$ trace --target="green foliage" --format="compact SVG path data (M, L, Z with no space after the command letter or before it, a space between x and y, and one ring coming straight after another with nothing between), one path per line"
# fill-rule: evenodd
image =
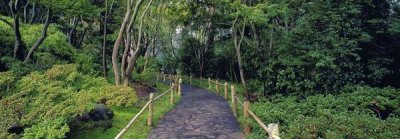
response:
M52 25L51 25L48 30L48 35L47 37L43 43L34 54L33 59L35 59L36 63L34 64L38 65L45 66L49 67L54 64L65 64L72 61L75 53L76 53L76 49L69 44L66 39L66 35L59 31L57 27ZM39 24L37 25L23 25L21 29L22 37L23 40L29 49L37 40L43 28L43 24Z
M12 70L19 76L25 75L35 70L44 70L50 67L55 64L64 64L72 62L74 58L77 53L76 49L69 44L66 39L67 37L64 33L60 31L58 25L51 24L48 29L47 36L43 43L34 53L33 58L35 62L30 64L22 64L21 61L16 60L8 56L12 56L12 52L14 43L14 33L12 27L8 26L4 22L0 22L0 30L2 30L0 34L1 36L5 36L0 38L0 44L2 49L0 53L1 60L0 65L4 65L5 70ZM43 24L25 24L21 23L21 32L22 38L27 48L22 49L29 50L37 40L41 34L43 28ZM0 16L0 18L4 18L12 23L13 21L9 18Z
M74 58L74 63L78 65L78 70L86 74L95 75L99 75L100 71L98 69L102 68L101 67L101 65L99 64L101 61L100 55L98 55L100 52L96 45L90 44L85 44L78 53L75 54L73 58Z
M15 74L11 71L7 71L9 72L0 72L0 100L3 96L3 95L13 87L12 85L16 82L16 78Z
M152 57L148 57L147 64L145 69L144 71L145 61L146 61L144 57L140 57L137 62L136 69L139 71L137 71L132 74L133 78L134 81L144 83L150 86L155 86L156 82L155 84L156 73L157 75L159 72L159 62L156 58Z
M77 139L85 138L86 139L106 139L113 138L120 132L122 128L124 128L131 118L140 111L140 108L134 107L110 107L114 112L115 116L112 120L112 127L106 130L102 127L98 127L89 129L80 127L73 128L68 138ZM152 127L147 126L147 122L145 122L147 119L147 111L145 111L134 124L131 128L129 128L122 138L133 139L131 138L138 139L144 139L148 136L151 131ZM158 100L154 102L154 107L153 118L154 126L162 119L165 114L174 108L174 105L169 105L169 95L165 95ZM156 89L159 91L155 92L156 96L160 94L169 89L169 86L162 83L156 83ZM176 101L179 101L179 95Z
M279 123L280 127L281 138L398 138L400 134L396 131L400 131L400 126L395 123L400 123L400 98L398 94L399 90L391 88L383 88L383 89L359 86L346 89L345 93L338 95L314 95L304 98L292 96L288 97L277 96L271 101L254 103L251 107L254 112L266 123ZM264 136L265 132L253 121L254 133L249 136L249 138L255 138Z
M1 50L0 52L0 56L3 56L8 55L12 53L12 47L7 47L9 46L13 46L14 44L14 39L13 28L2 21L0 21L0 36L3 36L1 37L0 38L0 46ZM11 18L0 15L0 18L3 18L9 22L12 23L12 19Z
M22 137L27 138L63 138L69 130L68 123L72 121L77 115L90 111L96 103L104 103L113 106L132 106L138 100L135 91L130 88L110 85L104 78L96 78L77 72L77 65L57 65L43 73L39 72L34 72L24 77L16 83L16 87L11 95L0 100L0 109L3 115L1 118L8 122L0 127L0 134L8 136L6 132L10 125L19 125L26 128Z

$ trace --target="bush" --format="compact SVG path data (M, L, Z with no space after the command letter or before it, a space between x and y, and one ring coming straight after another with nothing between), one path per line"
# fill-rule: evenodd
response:
M103 78L96 78L77 72L77 65L57 65L43 73L41 72L34 72L24 77L20 80L16 82L16 87L11 95L0 100L0 112L1 114L0 121L6 121L0 124L0 138L4 138L11 135L7 131L11 126L18 125L24 128L23 134L18 136L26 138L63 138L69 130L68 124L77 116L81 114L86 113L93 109L97 103L103 103L115 106L131 106L138 100L134 89L123 87L116 87L110 84Z
M47 33L48 35L41 46L40 45L33 55L33 59L37 62L34 64L42 66L50 67L55 64L65 64L73 61L73 58L76 52L76 49L70 45L67 41L67 36L60 31L56 26L50 25ZM37 25L22 25L21 32L22 38L29 50L37 40L43 28L42 23Z
M391 88L383 88L383 89L359 86L346 89L346 93L339 95L315 95L305 98L301 98L293 96L289 97L278 97L271 101L254 103L251 109L266 123L279 123L282 138L400 138L400 124L400 101L399 90ZM254 132L249 138L257 138L265 135L265 132L261 130L257 124L253 122Z
M145 70L143 70L145 59L142 57L141 56L138 60L136 67L136 69L138 69L141 71L133 72L132 77L133 75L133 80L136 81L140 82L145 83L150 86L155 86L155 82L154 81L158 72L159 67L158 62L156 58L149 57L147 65ZM138 72L140 73L137 73Z
M14 45L14 35L13 28L5 23L1 21L0 24L0 46L1 50L0 52L0 56L11 55L13 51L13 47L10 47ZM12 19L8 17L2 16L0 14L0 18L2 18L12 23Z
M15 74L11 71L7 71L9 72L0 72L0 100L4 94L11 89L14 82L15 82L16 78Z
M67 41L67 36L60 31L56 25L50 25L48 29L47 35L48 35L44 41L33 54L33 58L37 67L45 68L49 68L55 64L65 64L73 61L73 58L76 52L76 49L70 45ZM21 36L26 48L20 48L26 53L34 44L40 36L43 29L43 24L21 24ZM0 46L2 50L0 52L0 57L7 56L12 56L14 43L14 33L12 28L3 22L0 22L0 39ZM12 23L12 19L8 17L4 17L0 16L0 17L4 18ZM1 63L8 64L2 61Z

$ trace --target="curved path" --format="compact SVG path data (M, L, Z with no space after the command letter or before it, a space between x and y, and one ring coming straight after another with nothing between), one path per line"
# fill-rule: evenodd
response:
M180 103L160 121L156 127L152 131L148 137L148 139L196 139L244 139L243 135L235 117L233 115L230 107L227 101L223 98L206 90L197 88L187 85L182 85L182 95Z

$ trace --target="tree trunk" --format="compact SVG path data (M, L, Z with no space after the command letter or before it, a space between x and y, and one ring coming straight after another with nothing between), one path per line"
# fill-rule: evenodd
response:
M238 18L236 18L234 22L233 29L234 41L236 52L237 59L239 68L239 71L241 82L243 85L245 91L246 99L246 100L250 100L250 95L247 89L246 83L244 75L244 71L242 63L241 50L241 44L244 38L245 24L243 26L241 30L240 32L239 30L240 36L240 40L238 40L237 31L236 33L235 25L237 21Z
M233 66L232 69L235 81L236 82L238 83L239 82L239 78L238 80L237 74L235 70L235 66Z
M270 31L269 46L269 50L270 48L269 53L268 55L269 59L272 57L273 45L273 29L271 29Z
M126 14L124 18L121 26L120 29L118 36L114 44L112 56L112 62L114 74L115 82L116 85L120 85L120 75L118 67L118 56L119 46L121 42L123 35L131 14L131 1L129 0L127 0L127 9Z
M107 18L105 18L103 22L103 39L102 54L102 59L103 71L103 75L106 79L108 75L107 71L108 73L107 68L106 53L107 37L106 39L107 31Z
M88 30L88 28L85 28L83 34L81 35L83 36L79 38L82 38L78 41L80 42L77 42L76 47L79 48L80 48L81 45L85 37Z
M68 41L71 45L75 46L75 31L78 24L78 21L75 16L73 19L73 27L69 32L68 37Z
M24 7L24 21L25 25L27 22L27 15L28 17L27 13L28 15L28 10L27 9L29 5L29 1L27 1Z
M21 60L23 59L23 55L21 49L23 49L24 45L24 43L23 43L20 31L19 21L19 17L16 15L14 18L13 28L15 35L15 43L13 53L14 51L14 58L21 59Z
M31 24L34 23L36 16L36 4L34 1L32 9L31 21L30 22Z
M135 51L128 60L128 64L125 75L124 86L129 86L130 74L132 71L137 59L139 51L141 48L141 41L142 37L143 21L144 17L150 6L153 1L154 0L150 0L147 6L143 12L141 17L140 22L138 33L137 43ZM135 10L137 11L136 8Z
M151 52L155 44L154 45L155 39L156 38L152 38L152 39L149 45L151 45L150 48L151 49L146 49L145 56L144 55L145 61L143 67L142 73L144 73L146 70L148 65L148 61L151 54Z
M23 60L23 64L26 64L29 60L33 53L43 42L47 36L47 31L50 24L50 21L51 11L48 7L47 10L47 16L45 24L40 38L37 40L28 53L24 61Z
M201 78L204 74L204 60L201 60L199 66L200 64L200 76Z
M103 36L102 53L102 61L103 71L103 75L106 79L108 77L107 60L106 54L107 38L107 29L109 14L110 14L108 11L108 0L106 0L105 3L105 12L103 22ZM113 0L110 7L110 11L111 13L111 11L113 7L114 0Z
M24 56L23 55L23 51L20 49L24 49L24 43L23 43L20 31L19 18L18 13L17 15L18 5L18 0L16 0L14 4L11 0L9 4L10 8L10 11L13 18L13 28L15 37L15 41L13 53L14 58L18 59L23 60Z
M128 31L127 33L126 31L126 36L125 47L122 58L121 63L121 71L122 77L121 75L122 79L120 80L124 81L125 79L125 73L127 72L125 72L127 61L126 63L129 54L128 54L130 51L131 46L132 48L131 44L132 46L132 39L131 41L132 37L130 31Z

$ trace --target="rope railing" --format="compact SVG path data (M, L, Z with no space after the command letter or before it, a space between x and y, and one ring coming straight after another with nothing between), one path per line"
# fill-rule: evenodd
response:
M232 111L235 117L237 117L238 113L237 112L238 108L237 107L238 103L242 108L243 106L243 116L246 118L250 118L254 119L259 126L268 134L268 138L271 139L280 139L279 135L279 131L278 124L274 123L268 124L268 126L262 122L262 121L254 112L250 110L250 102L248 101L241 101L239 97L236 95L235 86L231 84L231 101ZM220 95L220 87L223 86L224 88L224 97L227 101L228 99L228 82L222 83L221 84L219 80L213 80L210 78L204 78L200 77L200 83L201 85L201 81L207 81L208 83L208 88L210 89L214 88L213 85L214 83L215 87L215 93L219 95ZM166 75L167 76L171 79L177 79L179 76L180 80L185 79L185 78L190 80L190 84L192 84L193 77L192 76L188 77L183 76L173 75L162 74L161 76L163 77L165 82ZM251 127L250 129L249 123L244 122L243 124L244 128L244 133L247 134L251 132ZM174 76L177 78L171 78L171 76L174 77ZM157 75L157 79L159 78Z
M174 91L177 87L177 92L180 97L181 93L181 82L182 80L180 79L177 86L175 83L172 83L171 87L167 90L161 94L154 98L153 99L154 93L150 93L150 98L147 102L142 108L130 121L119 133L115 138L115 139L119 139L125 134L138 118L139 116L143 114L143 113L148 107L149 113L148 111L147 124L149 126L151 126L153 122L152 123L153 117L153 102L159 99L163 96L169 93L171 94L170 99L170 104L173 105L174 103ZM158 74L157 76L157 81L158 79Z
M235 97L236 101L242 106L244 106L244 103L240 101L240 100L236 95Z
M174 88L172 87L170 88L166 91L160 95L155 98L154 97L154 101L159 99L159 98L163 96L169 92Z

